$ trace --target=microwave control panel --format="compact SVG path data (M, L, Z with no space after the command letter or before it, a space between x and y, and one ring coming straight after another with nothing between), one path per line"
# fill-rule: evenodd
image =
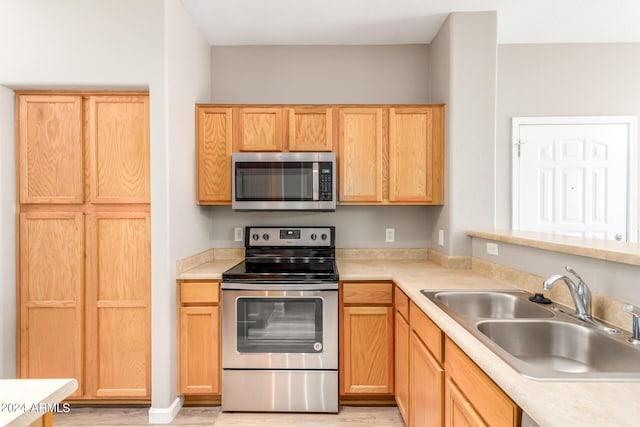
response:
M332 171L333 164L330 162L319 162L319 201L331 201L333 198L333 169Z

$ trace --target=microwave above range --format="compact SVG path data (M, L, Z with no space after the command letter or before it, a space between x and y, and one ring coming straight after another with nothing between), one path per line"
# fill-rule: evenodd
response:
M251 153L232 153L232 209L237 210L301 210L334 211L336 207L336 155L331 152L280 153L260 152Z

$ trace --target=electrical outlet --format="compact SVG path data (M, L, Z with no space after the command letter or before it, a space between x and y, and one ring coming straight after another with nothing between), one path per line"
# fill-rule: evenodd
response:
M395 240L395 229L393 228L386 228L385 233L385 242L394 242Z
M440 246L444 246L444 230L440 229L438 233L438 245Z
M486 251L488 255L491 255L498 256L498 244L496 243L491 243L487 242L486 245Z
M241 227L235 227L234 230L234 240L237 241L243 241L243 228Z

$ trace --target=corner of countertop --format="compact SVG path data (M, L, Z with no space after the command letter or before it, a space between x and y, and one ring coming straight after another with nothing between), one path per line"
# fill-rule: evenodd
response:
M244 258L244 248L212 248L176 261L176 277L180 278L185 273L198 267L208 263L212 263L216 261L237 261Z

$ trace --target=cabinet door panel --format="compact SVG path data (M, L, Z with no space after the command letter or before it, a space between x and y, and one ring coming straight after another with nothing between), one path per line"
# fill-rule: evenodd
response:
M389 149L389 201L428 202L432 200L432 181L431 176L433 159L432 146L432 116L430 108L407 108L401 109L391 108L389 115L390 128Z
M150 247L149 214L144 212L134 213L109 212L92 215L87 218L88 225L87 241L91 252L89 259L87 279L87 380L89 394L100 397L150 397L150 311L149 307L150 281Z
M514 427L520 425L522 414L521 410L460 348L447 337L445 341L445 368L448 383L452 381L486 423L493 427Z
M406 425L409 425L409 359L409 345L410 331L408 323L397 310L395 316L395 353L394 357L395 363L395 370L394 374L395 382L395 397L398 408Z
M288 147L289 151L332 151L332 136L333 132L332 123L332 108L311 108L295 107L289 109L289 132Z
M431 354L425 345L413 331L410 335L409 351L410 355L410 389L409 393L410 399L409 405L411 426L443 426L444 371Z
M89 100L89 118L88 127L89 151L90 199L92 203L150 203L150 184L149 119L148 96L91 96Z
M379 108L341 108L339 118L339 147L338 152L339 174L339 202L381 202L383 198L383 119L383 110Z
M283 138L283 121L281 108L238 108L238 144L237 151L281 151Z
M342 374L343 378L342 384L344 393L393 393L393 307L344 307L343 312L344 326L344 353Z
M79 387L73 396L82 395L84 384L82 357L83 342L82 337L83 311L82 303L83 297L84 231L82 214L78 212L61 213L20 213L20 299L21 303L20 342L20 378L36 378L69 377L78 379Z
M180 392L186 394L215 394L220 392L219 333L219 306L204 306L202 307L181 307L180 312Z
M459 389L455 383L449 378L446 384L446 390L445 394L446 404L445 403L446 410L445 423L446 427L489 427L478 413L470 402Z
M140 303L137 308L133 302L118 303L108 302L99 304L97 319L98 323L97 344L98 356L96 397L150 397L149 386L149 353L148 310L144 303Z
M198 199L199 203L224 204L231 204L231 159L233 143L232 108L198 108L197 115L197 151Z
M19 193L20 203L82 204L83 200L83 150L82 127L82 98L78 96L64 96L20 95L19 100L19 124L18 128L19 154Z
M442 144L441 135L442 107L438 106L415 108L390 108L389 113L389 201L394 202L407 202L442 203L442 196L440 187L442 183Z

